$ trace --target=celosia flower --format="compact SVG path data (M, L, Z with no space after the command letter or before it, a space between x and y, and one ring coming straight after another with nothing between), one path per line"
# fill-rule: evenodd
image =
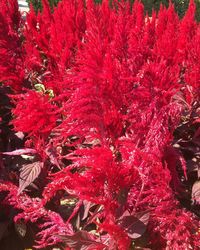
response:
M16 131L20 131L26 133L29 135L45 137L50 134L52 130L56 125L57 116L55 110L56 112L56 106L51 104L49 100L49 96L44 95L35 91L29 91L25 94L16 96L14 98L16 106L13 110L14 119L13 122L14 128Z
M179 204L176 192L181 186L180 174L177 170L177 165L183 164L182 178L188 176L182 154L172 148L174 133L184 112L191 108L194 102L199 100L200 68L200 25L194 21L195 8L193 0L185 17L180 21L171 3L168 9L162 7L158 14L154 13L151 18L145 17L143 5L136 0L132 6L126 1L113 2L112 7L108 0L103 1L102 5L95 5L92 0L63 0L53 12L50 11L47 0L43 0L43 11L36 14L32 7L23 30L19 30L19 14L13 15L12 9L6 13L0 7L0 30L9 34L5 36L0 33L0 54L2 58L0 65L0 80L15 89L23 84L20 94L12 96L14 102L12 122L15 130L27 134L25 144L43 152L47 155L43 163L41 172L37 180L41 188L36 192L29 190L32 196L44 197L33 199L26 195L26 190L17 195L17 187L9 183L0 184L0 191L10 191L5 202L21 211L16 218L34 221L47 219L40 227L38 245L45 248L60 241L63 233L67 238L66 245L81 244L76 234L70 239L72 225L78 232L82 226L87 230L94 228L99 236L100 250L103 244L114 249L128 250L132 240L137 244L136 238L145 237L145 230L151 237L147 243L147 247L159 249L199 249L198 218ZM52 100L46 91L39 93L30 88L37 83L43 83L44 89L52 89L55 96ZM63 213L61 198L72 198L73 204L65 202L66 209L70 214ZM148 220L144 223L135 216L142 213L148 211ZM81 235L93 243L93 239L87 231ZM32 175L32 165L28 165L28 174ZM12 7L17 1L8 0ZM67 223L62 222L61 216L66 217ZM6 0L2 0L3 6L7 6ZM20 40L23 32L24 41ZM124 212L127 218L123 221ZM48 212L44 207L50 207ZM29 185L33 178L29 178ZM27 76L26 82L23 75ZM85 211L82 219L83 208Z

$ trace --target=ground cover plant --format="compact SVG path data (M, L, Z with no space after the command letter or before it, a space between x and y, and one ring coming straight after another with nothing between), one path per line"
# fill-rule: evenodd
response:
M149 17L144 14L144 6L136 0L133 5L128 2L104 1L96 6L91 0L62 0L52 13L47 0L43 0L43 11L36 13L32 7L24 20L18 10L17 0L0 0L0 7L0 112L1 116L0 193L0 234L1 242L8 236L12 228L23 242L30 239L26 246L45 249L92 249L124 250L131 249L166 249L175 250L200 249L199 212L200 193L199 170L199 121L200 43L200 26L195 20L195 5L192 0L184 18L180 20L172 4Z

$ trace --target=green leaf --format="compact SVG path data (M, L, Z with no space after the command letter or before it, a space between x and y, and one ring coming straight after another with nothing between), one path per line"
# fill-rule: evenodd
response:
M44 85L42 84L35 84L34 86L37 92L45 93L46 90Z

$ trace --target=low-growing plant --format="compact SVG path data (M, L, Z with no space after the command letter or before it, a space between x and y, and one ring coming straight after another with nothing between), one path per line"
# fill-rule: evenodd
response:
M0 5L0 80L1 110L0 201L3 219L0 223L0 238L4 238L13 224L16 232L23 241L29 235L35 248L50 249L55 246L64 249L87 250L91 249L114 250L143 249L168 249L172 250L199 249L199 199L200 195L199 168L199 98L200 66L200 26L195 20L195 3L191 1L186 15L180 20L171 3L168 8L161 7L157 15L154 11L151 17L144 15L144 6L136 0L133 5L128 2L103 1L102 5L95 5L92 0L62 0L52 13L47 0L43 0L43 10L37 14L32 7L24 20L18 10L17 0L1 0Z

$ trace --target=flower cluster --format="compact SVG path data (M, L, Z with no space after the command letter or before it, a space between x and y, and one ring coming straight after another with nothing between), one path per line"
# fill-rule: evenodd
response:
M127 1L118 2L105 0L102 4L96 4L91 0L62 0L52 13L47 0L43 0L43 8L41 12L35 13L32 6L25 22L23 22L15 0L2 0L0 8L0 54L2 58L0 65L0 79L5 87L9 86L12 94L8 95L11 101L9 123L15 134L23 133L20 144L16 143L16 137L7 139L15 142L11 146L4 149L3 158L6 164L2 168L0 188L1 193L8 192L7 197L1 203L9 209L12 205L16 210L15 222L32 223L36 226L36 246L42 248L53 245L64 246L68 249L113 249L128 250L132 244L137 249L145 248L156 249L199 249L199 216L183 200L183 195L187 196L191 189L186 187L190 176L187 161L190 157L173 145L179 135L178 129L192 113L195 105L199 104L200 64L200 26L195 20L195 5L192 0L184 19L179 19L171 3L167 9L162 6L158 13L153 12L152 17L145 16L143 6L138 0L132 4ZM11 169L15 178L10 178L9 155L19 161L17 168ZM196 116L193 132L197 144L199 122ZM194 197L198 200L199 191L198 187Z

